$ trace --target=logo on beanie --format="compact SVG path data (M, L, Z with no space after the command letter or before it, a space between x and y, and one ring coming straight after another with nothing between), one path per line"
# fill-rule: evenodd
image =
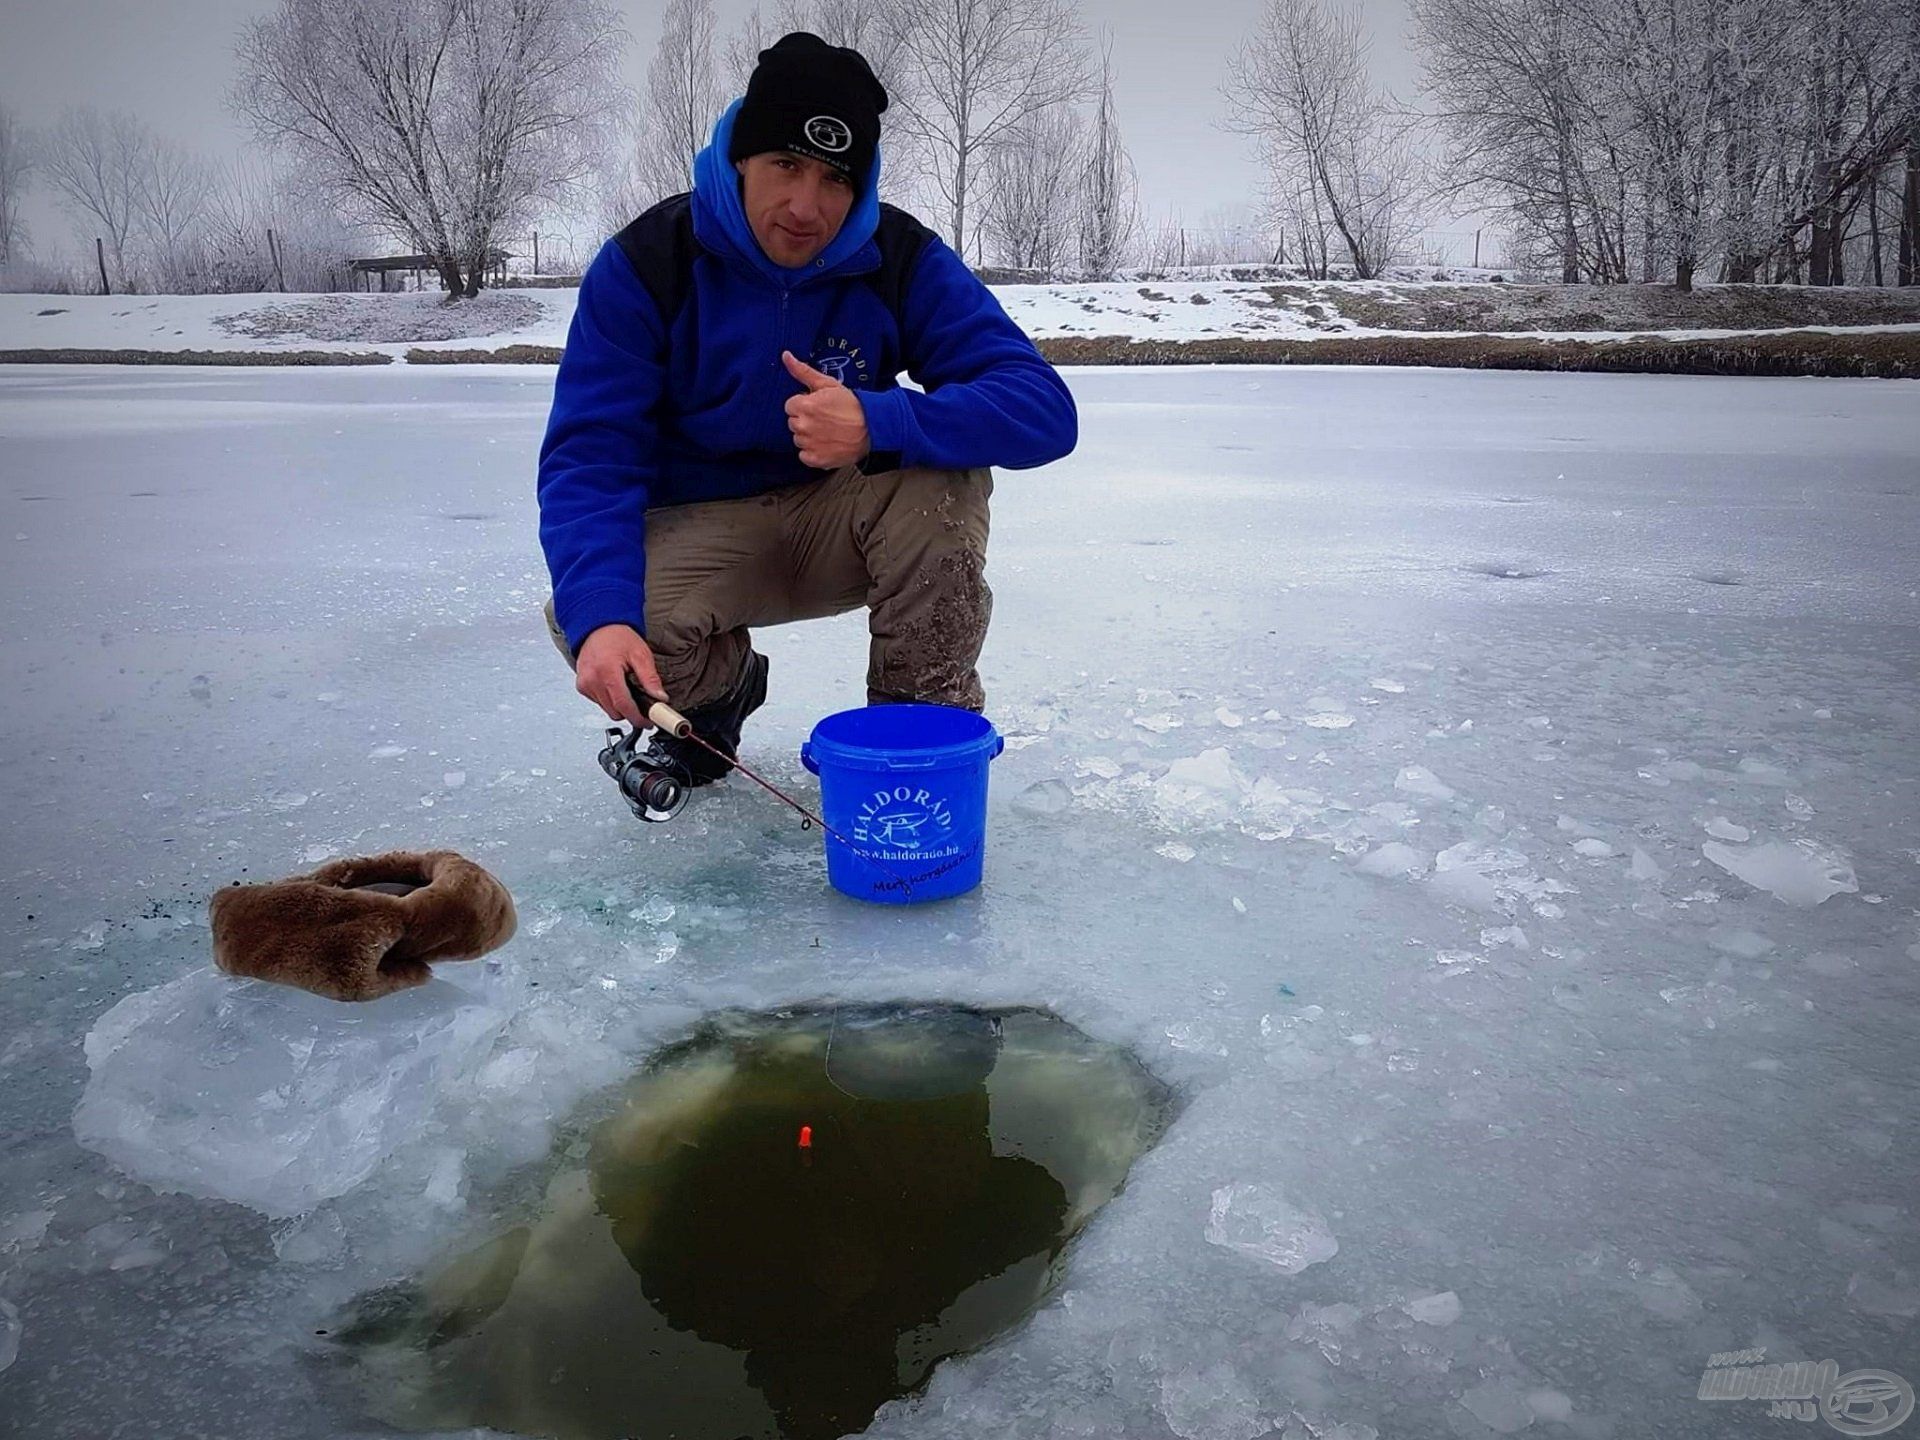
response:
M835 117L827 115L818 115L805 122L804 133L808 140L823 150L837 154L850 148L853 138L851 130L846 123Z

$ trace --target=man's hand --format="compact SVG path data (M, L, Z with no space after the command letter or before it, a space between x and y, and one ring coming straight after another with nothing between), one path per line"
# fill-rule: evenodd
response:
M600 706L610 719L626 719L639 730L649 726L644 711L653 701L667 699L650 647L635 629L625 624L607 624L592 631L583 643L575 661L576 690ZM633 682L650 698L643 700L633 693Z
M871 450L871 440L858 396L838 381L798 360L790 351L782 351L782 359L790 374L806 387L806 393L788 398L785 407L794 442L804 465L822 469L835 469L862 459Z

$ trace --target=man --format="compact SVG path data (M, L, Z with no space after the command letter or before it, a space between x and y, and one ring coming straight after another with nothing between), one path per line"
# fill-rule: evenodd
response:
M577 690L614 718L645 727L646 696L667 699L725 754L735 753L744 719L765 700L768 661L751 649L750 628L869 608L868 703L918 701L981 709L985 700L976 670L992 600L983 576L992 467L1031 468L1068 454L1077 439L1077 411L1063 381L952 250L911 216L877 201L882 87L858 52L795 32L761 53L745 94L723 114L695 165L695 189L654 206L604 245L584 275L539 464L540 535L553 582L548 629L575 671ZM698 786L729 768L691 743L655 733L644 761ZM925 393L896 385L904 368Z

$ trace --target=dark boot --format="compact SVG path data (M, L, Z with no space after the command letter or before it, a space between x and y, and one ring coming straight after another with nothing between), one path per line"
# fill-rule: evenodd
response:
M716 701L682 712L696 734L730 758L736 756L745 720L766 702L769 663L766 657L750 650L741 678L729 694ZM641 759L648 767L672 773L691 788L709 784L723 777L732 768L699 744L655 730Z

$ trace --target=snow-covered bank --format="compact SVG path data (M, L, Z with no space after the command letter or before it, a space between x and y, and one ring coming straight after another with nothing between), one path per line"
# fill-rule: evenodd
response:
M1920 329L1920 293L1780 287L1703 287L1687 296L1663 286L1575 287L1437 283L1187 280L1073 285L1006 285L994 291L1014 319L1038 340L1100 337L1171 342L1512 334L1541 339L1613 339L1652 334L1676 338L1713 338L1814 329L1864 333ZM521 345L556 350L563 345L578 293L573 289L502 289L450 306L435 293L311 295L143 296L0 295L0 351L203 351L270 356L308 350L403 357L407 351L484 353Z
M605 719L574 692L542 620L532 475L552 374L525 369L252 372L0 369L0 1344L6 1425L23 1438L115 1433L338 1440L364 1419L310 1396L298 1356L334 1298L408 1274L423 1256L516 1222L514 1184L575 1101L722 1005L922 996L1045 1006L1099 1038L1127 1043L1187 1100L1185 1112L1072 1249L1062 1287L1027 1324L947 1365L874 1433L896 1437L1751 1436L1766 1405L1694 1398L1716 1353L1766 1346L1769 1358L1892 1370L1907 1379L1920 1295L1920 386L1450 371L1075 370L1080 450L1031 474L1004 473L996 496L985 671L1007 753L994 763L986 887L952 904L884 913L835 897L816 837L750 786L719 786L669 827L641 828L592 761ZM227 881L287 875L337 854L445 843L510 886L522 930L488 961L449 967L430 1014L399 1007L368 1020L400 1065L376 1124L327 1140L314 1106L377 1097L391 1072L208 973L204 902ZM859 701L867 640L860 616L765 632L772 696L746 753L777 784L812 785L795 755L814 719ZM261 1208L194 1198L139 1145L211 1120L210 1164L291 1154ZM136 1039L194 1054L198 1096L134 1065Z

